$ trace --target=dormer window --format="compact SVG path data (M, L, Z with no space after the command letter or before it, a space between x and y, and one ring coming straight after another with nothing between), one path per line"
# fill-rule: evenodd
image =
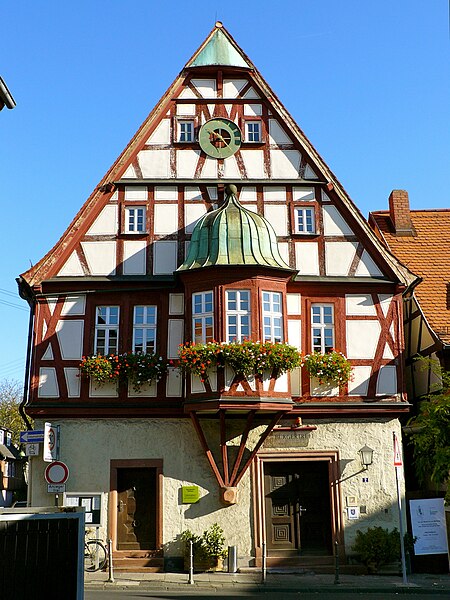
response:
M248 119L245 123L245 141L252 143L261 143L262 139L261 125L261 121L248 121Z
M125 219L126 225L125 229L126 233L145 233L146 229L146 208L142 206L134 207L136 206L127 206L125 209Z
M312 234L316 233L315 220L315 211L314 207L298 206L294 208L294 217L295 233L302 234Z
M178 120L177 125L178 123L178 130L177 141L181 143L190 143L194 141L194 120Z
M262 312L263 320L263 341L279 342L283 342L283 325L282 302L282 293L277 292L262 291L262 300L263 308Z
M213 291L206 291L208 292L195 293L192 297L192 341L195 343L206 343L214 340L214 314Z
M240 342L250 338L250 290L227 290L226 295L226 315L227 337L227 342Z

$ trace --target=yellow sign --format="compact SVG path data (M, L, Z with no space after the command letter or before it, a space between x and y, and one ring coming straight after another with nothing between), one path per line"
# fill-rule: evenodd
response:
M182 503L184 504L191 503L195 503L199 501L200 497L199 486L182 486Z

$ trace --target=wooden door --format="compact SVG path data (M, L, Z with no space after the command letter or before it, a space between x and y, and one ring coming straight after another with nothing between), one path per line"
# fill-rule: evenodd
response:
M156 469L150 468L118 468L117 473L117 550L151 550L156 548Z
M328 470L328 465L325 461L309 462L298 462L276 463L266 463L264 481L265 491L266 529L267 550L269 554L283 556L306 554L332 554L331 533L330 496Z

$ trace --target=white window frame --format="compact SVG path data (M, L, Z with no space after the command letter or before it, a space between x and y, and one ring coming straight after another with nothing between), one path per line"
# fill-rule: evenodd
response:
M119 338L120 306L97 306L95 314L95 329L94 354L102 354L106 356L110 354L117 354L118 350ZM99 336L100 332L104 332L104 347L102 349L103 344L99 344ZM105 323L99 323L100 311L104 310L104 315ZM113 316L117 313L117 317ZM114 339L115 343L112 343Z
M177 143L193 143L195 140L195 124L194 120L190 119L177 119ZM190 132L184 131L183 132L184 126L189 126ZM186 137L187 132L190 134Z
M146 232L146 206L125 206L125 232L135 234L141 234ZM139 224L141 225L139 228Z
M311 348L313 352L319 352L323 354L332 350L335 344L335 326L334 305L329 303L313 303L311 306Z
M294 226L295 233L305 235L312 234L316 234L316 221L315 208L312 206L294 206ZM312 228L308 229L308 214L311 220L311 227ZM302 227L300 227L299 220L300 213L302 216Z
M279 342L283 342L284 338L283 307L283 296L281 292L267 291L263 290L262 293L262 315L263 341Z
M245 142L250 143L262 143L262 125L261 120L245 120ZM257 131L251 131L252 128L257 126ZM257 132L257 139L254 138Z
M246 339L250 339L251 333L251 290L246 290L228 289L226 292L226 338L228 343L233 342L241 342ZM236 308L231 310L230 306L230 302L236 303ZM230 328L235 328L236 334L234 335L230 333ZM231 294L236 294L236 299L231 301ZM243 309L242 304L247 303L247 309Z
M135 305L133 311L133 340L132 344L133 352L141 352L143 353L156 352L157 328L157 306L153 305ZM143 309L143 323L137 323L137 313L138 309ZM142 348L137 348L136 335L141 331L142 341Z
M194 293L192 296L192 341L195 343L205 343L214 340L214 297L212 289L207 291Z

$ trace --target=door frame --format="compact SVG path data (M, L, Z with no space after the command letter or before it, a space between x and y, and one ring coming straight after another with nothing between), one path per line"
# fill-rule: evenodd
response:
M331 531L333 548L336 540L340 559L345 560L344 529L343 524L339 466L339 451L287 451L269 452L259 452L252 464L253 504L254 523L253 523L256 566L262 566L262 546L266 539L265 497L264 480L264 467L265 463L306 462L324 461L328 463L328 468L330 499Z
M119 459L117 460L110 460L110 486L108 508L109 508L108 531L108 536L112 541L113 547L113 551L118 552L117 547L117 506L118 502L117 483L119 469L146 468L152 468L156 470L156 496L155 500L156 514L156 530L155 534L156 542L156 550L161 550L163 542L162 538L163 492L163 459Z

